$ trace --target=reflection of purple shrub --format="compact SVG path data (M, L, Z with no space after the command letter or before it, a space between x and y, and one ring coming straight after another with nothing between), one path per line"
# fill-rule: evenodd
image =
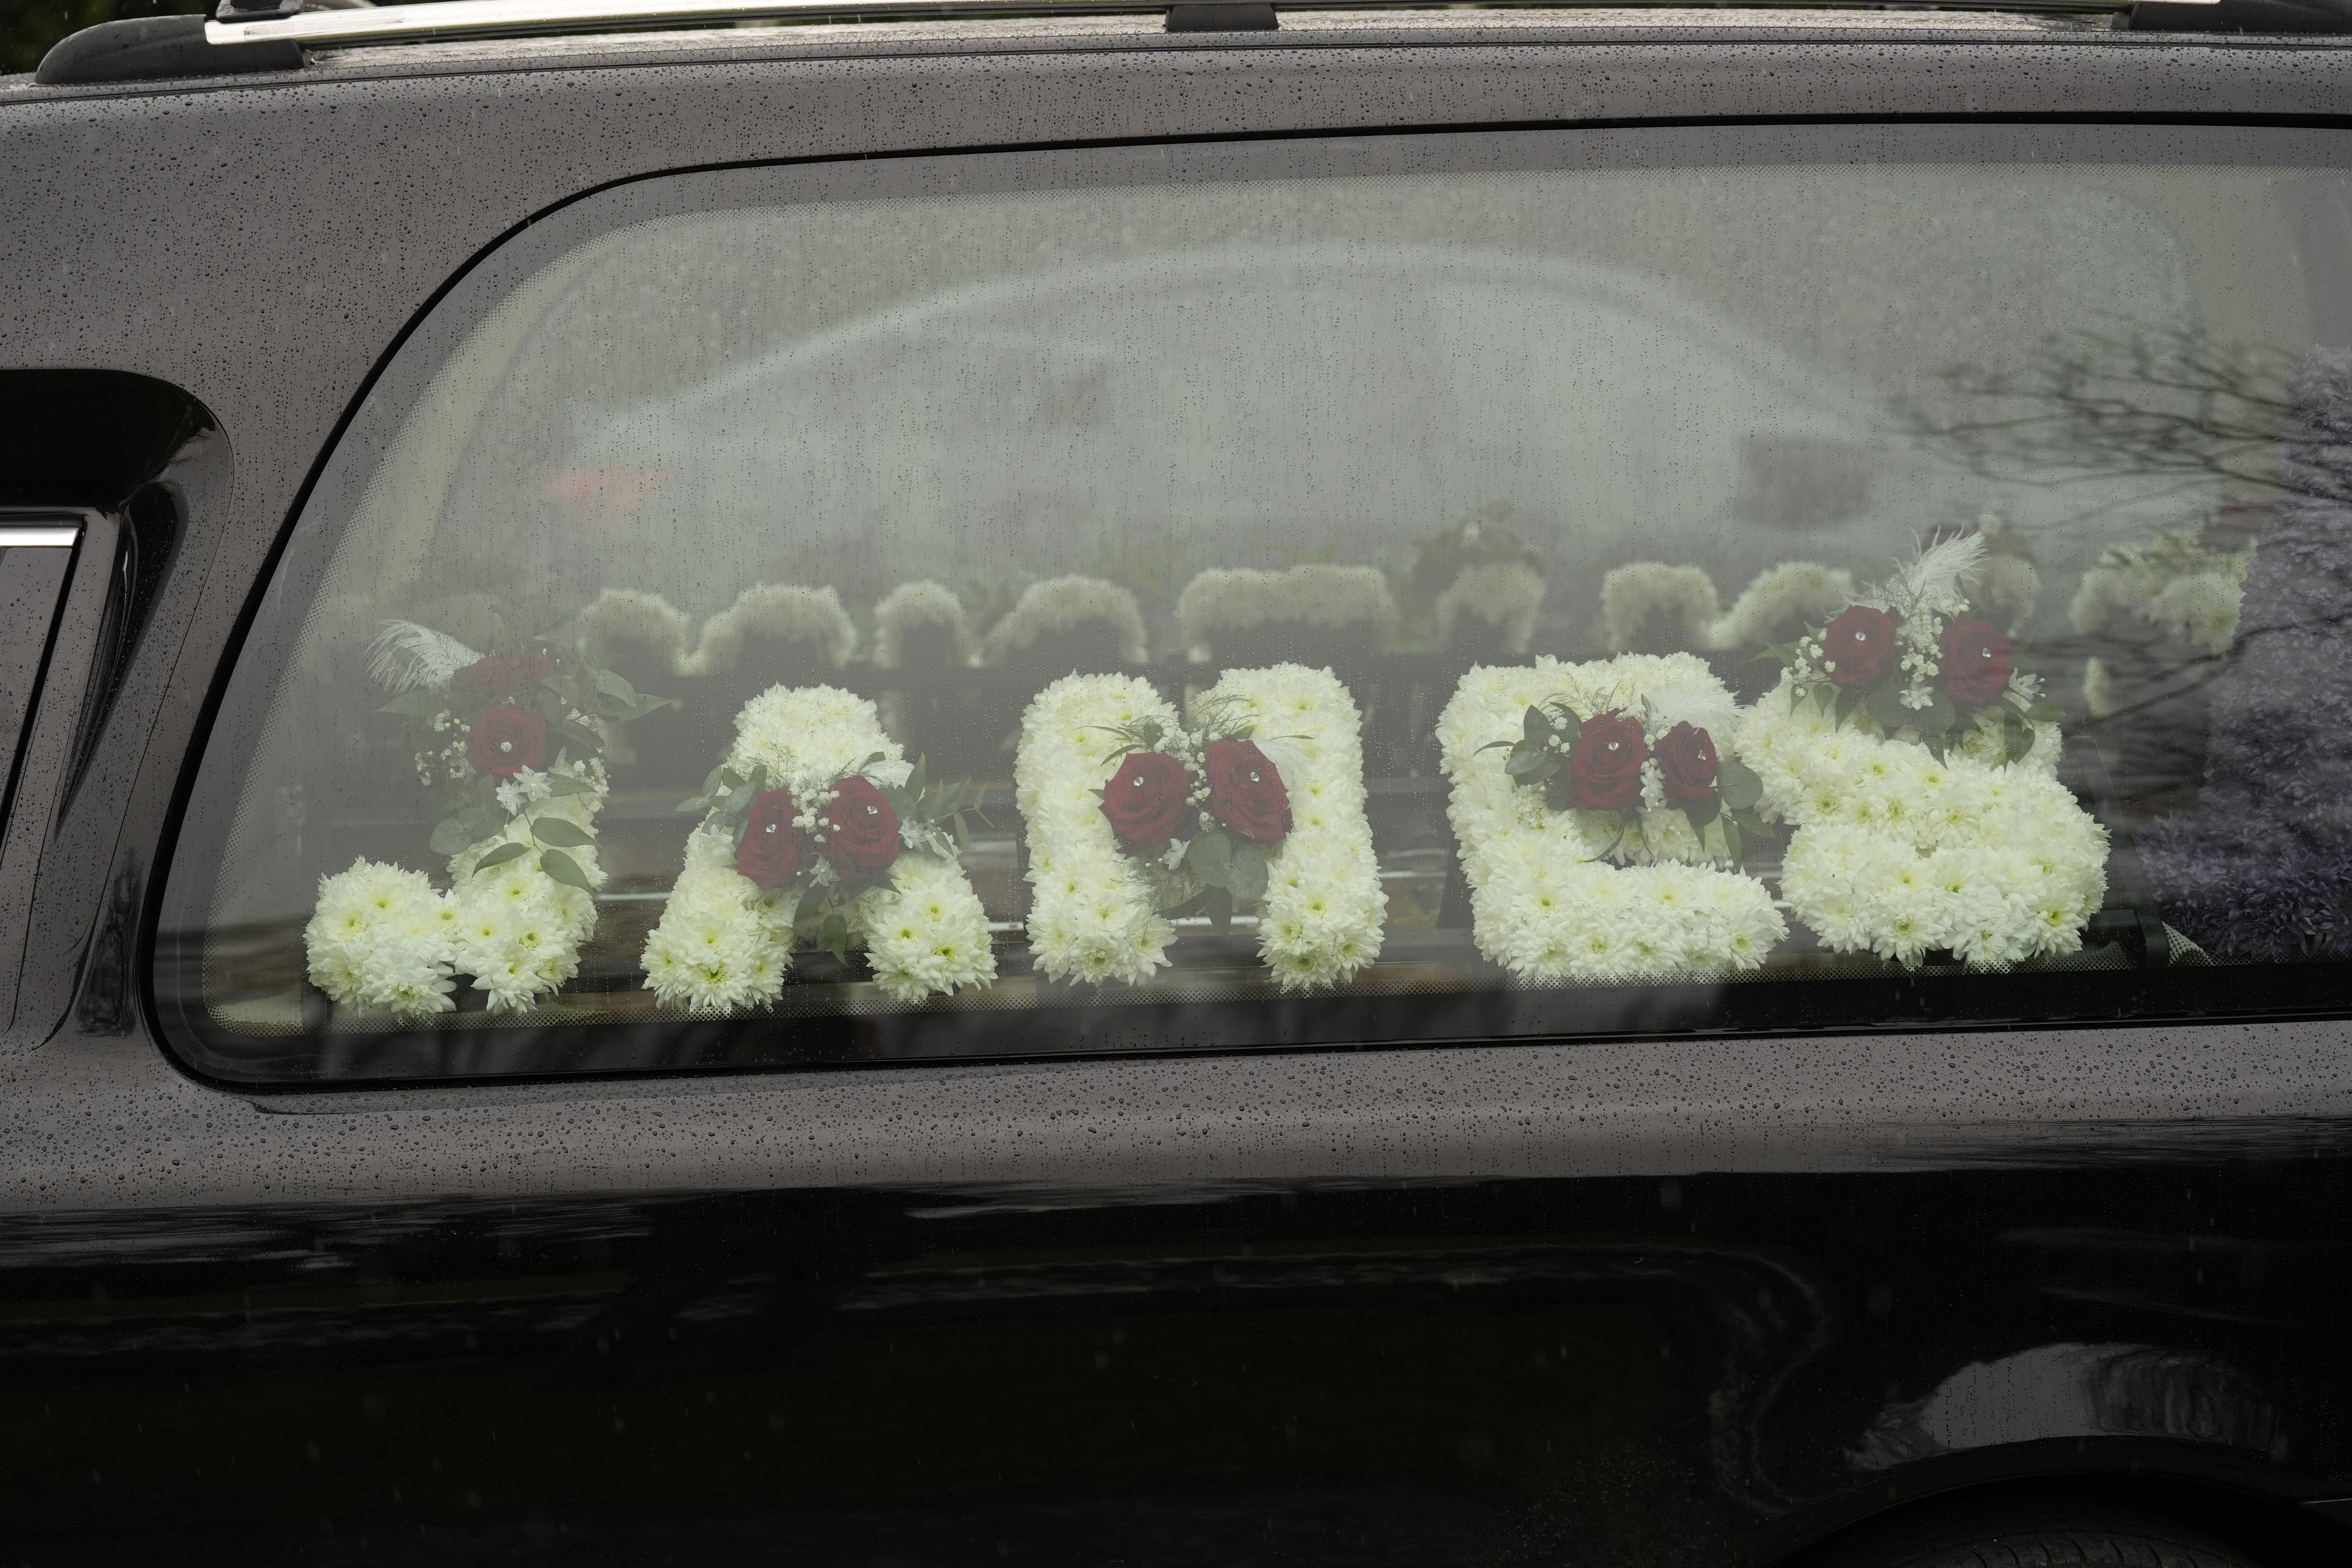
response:
M2311 350L2299 365L2294 384L2294 424L2279 469L2283 495L2262 533L2245 586L2241 620L2227 669L2215 688L2205 782L2198 813L2153 823L2137 837L2166 920L2216 954L2254 961L2352 955L2352 349Z

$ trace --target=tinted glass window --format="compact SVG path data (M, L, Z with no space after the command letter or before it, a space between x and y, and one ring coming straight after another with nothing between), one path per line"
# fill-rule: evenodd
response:
M2338 142L2317 132L2096 128L1848 127L1444 135L983 156L683 174L599 194L540 222L458 283L373 388L305 509L215 731L171 878L156 985L175 1040L203 1068L236 1078L413 1076L2210 1013L2324 1005L2344 926L2344 432L2352 420Z

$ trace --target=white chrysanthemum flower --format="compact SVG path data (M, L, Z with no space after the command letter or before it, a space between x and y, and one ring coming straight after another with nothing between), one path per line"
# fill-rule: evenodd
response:
M1932 950L1948 950L1973 963L1999 965L2079 948L2083 925L2104 900L2107 836L2053 776L2061 738L2054 723L2034 724L2032 749L2014 763L2008 761L1998 718L1967 727L1941 763L1916 743L1888 739L1852 727L1824 733L1811 701L1797 701L1786 679L1745 718L1737 741L1739 755L1767 760L1756 768L1766 785L1760 810L1796 826L1783 865L1781 889L1792 910L1834 952L1871 952L1910 965Z
M1376 644L1384 646L1393 635L1399 614L1386 576L1375 567L1315 563L1273 571L1241 568L1212 568L1196 575L1179 596L1175 614L1186 644L1206 649L1221 637L1272 626L1289 625L1332 630L1360 627L1369 632Z
M453 1010L451 921L446 902L424 874L362 858L343 872L322 878L316 907L304 934L310 983L340 1005L409 1017Z
M733 669L740 659L744 640L754 635L814 646L835 668L846 664L857 650L857 631L833 586L756 584L741 591L734 604L705 623L694 653L681 666L681 673L697 677Z
M1825 618L1853 601L1854 589L1851 573L1810 562L1785 562L1760 573L1725 612L1699 630L1697 646L1711 650L1749 649L1765 641L1776 631Z
M982 644L983 658L993 665L1033 646L1040 637L1093 623L1109 625L1118 639L1122 662L1139 665L1149 657L1145 627L1139 603L1126 588L1102 578L1074 574L1031 584L1016 601L1013 609L987 633Z
M1630 648L1650 616L1662 612L1676 621L1695 646L1720 616L1719 599L1712 579L1702 568L1642 561L1616 568L1604 576L1601 586L1601 636L1604 646L1614 652Z
M1156 913L1154 887L1148 872L1120 850L1097 794L1117 769L1109 731L1149 719L1171 735L1181 729L1180 716L1147 680L1136 677L1073 675L1053 681L1035 696L1024 714L1015 762L1016 803L1026 823L1031 856L1027 875L1032 890L1027 932L1037 969L1055 981L1140 983L1163 964L1175 929Z
M792 888L767 892L737 870L732 834L716 820L707 820L688 837L687 858L641 960L650 986L662 1005L713 1013L737 1012L774 1003L782 994L793 942ZM909 847L894 861L888 880L859 894L844 911L852 935L864 939L877 984L902 1005L994 978L996 966L984 909L959 864L928 850ZM836 780L862 767L886 779L905 776L903 748L885 734L874 702L837 688L772 686L746 704L736 719L737 738L724 763L743 778L764 767L769 787L790 789L807 817Z
M899 668L908 636L920 628L934 627L947 630L959 658L969 660L975 652L975 640L964 608L956 593L940 583L927 580L903 583L891 590L875 607L876 633L875 663L884 668Z
M1545 578L1530 565L1518 562L1486 562L1465 567L1434 602L1433 610L1438 644L1442 647L1452 641L1457 624L1466 617L1500 629L1504 647L1515 656L1524 652L1531 639L1547 588Z
M1260 745L1281 774L1291 802L1293 827L1268 858L1268 888L1260 906L1259 952L1285 990L1302 990L1342 984L1378 956L1387 915L1365 804L1360 712L1348 689L1329 671L1285 662L1264 668L1228 671L1194 702L1194 714L1216 709L1253 721Z
M583 657L594 665L610 667L615 652L624 647L646 649L656 668L671 674L678 674L688 657L688 622L686 616L660 595L643 591L607 588L580 616Z
M2083 577L2069 610L2074 629L2090 636L2104 632L2116 620L2134 619L2219 655L2226 653L2234 637L2252 551L2231 552L2205 549L2189 533L2163 533L2149 545L2110 550Z
M1664 977L1758 967L1786 929L1764 886L1750 876L1717 869L1682 812L1669 808L1643 813L1638 832L1615 852L1636 864L1621 868L1601 859L1610 837L1571 811L1548 812L1538 795L1508 777L1505 752L1487 743L1517 735L1526 708L1558 697L1588 715L1613 708L1706 729L1723 751L1737 722L1733 700L1700 658L1677 653L1569 665L1543 657L1526 668L1481 667L1465 675L1438 721L1443 767L1451 783L1448 807L1472 895L1475 939L1481 952L1522 979L1541 983Z

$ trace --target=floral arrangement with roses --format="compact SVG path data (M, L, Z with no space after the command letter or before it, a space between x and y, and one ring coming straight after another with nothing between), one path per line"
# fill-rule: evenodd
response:
M1481 751L1507 748L1504 772L1523 789L1538 792L1547 810L1581 812L1610 842L1602 856L1628 859L1634 846L1650 848L1645 825L1650 812L1679 811L1706 854L1735 862L1743 855L1743 832L1770 837L1773 829L1748 814L1761 796L1761 782L1736 758L1720 754L1712 732L1687 719L1662 720L1654 704L1644 702L1644 718L1614 708L1586 717L1569 697L1554 696L1526 707L1518 738L1489 742Z
M1364 805L1359 712L1345 686L1328 671L1285 665L1227 671L1180 717L1146 680L1124 676L1070 676L1048 685L1025 712L1015 771L1017 798L1030 829L1031 944L1038 968L1053 979L1141 982L1164 964L1176 918L1199 913L1223 928L1239 910L1255 904L1260 953L1286 991L1339 984L1378 956L1385 912Z
M1811 700L1841 723L1858 714L1885 737L1915 739L1940 761L1951 747L1981 760L2019 761L2034 748L2037 726L2055 721L2061 710L2039 700L2038 681L2022 666L2008 636L1990 620L1971 613L1964 585L1978 574L1985 559L1986 538L1980 533L1950 538L1921 552L1908 566L1793 642L1769 647L1761 657L1786 665L1788 683L1798 700Z
M1968 615L1959 582L1973 571L1982 541L1972 536L1935 546L1890 582L1793 647L1786 674L1742 721L1734 744L1762 782L1761 816L1793 826L1780 883L1790 909L1833 952L1867 952L1910 965L1940 950L1974 964L1998 966L2079 949L2082 930L2104 900L2107 835L2054 775L2061 744L2055 710L2042 704L2005 639L1990 623Z
M1463 678L1438 723L1443 769L1451 783L1448 808L1471 893L1475 939L1482 953L1527 981L1548 982L1666 977L1757 968L1787 929L1763 883L1722 863L1735 862L1742 846L1739 823L1762 790L1759 782L1718 743L1737 728L1735 700L1701 658L1682 653L1569 664L1540 657L1529 667L1477 667Z
M648 984L662 1003L710 1012L736 1010L778 1000L797 943L806 941L845 961L851 942L862 942L876 981L891 999L908 1004L993 978L996 969L984 909L960 865L957 850L983 796L975 786L930 783L923 763L907 763L900 745L887 737L873 702L830 686L775 687L747 703L736 720L737 741L698 794L677 809L704 816L688 843L686 864L643 954Z
M394 694L383 709L407 721L419 784L434 793L436 823L429 846L447 859L451 886L443 893L425 875L363 859L324 879L306 938L310 980L333 1001L408 1017L453 1010L456 976L470 975L492 1011L527 1007L576 973L578 948L595 926L594 889L603 883L593 825L608 788L604 758L614 727L655 710L668 700L637 693L625 679L548 638L486 655L415 622L387 622L371 647L371 673Z

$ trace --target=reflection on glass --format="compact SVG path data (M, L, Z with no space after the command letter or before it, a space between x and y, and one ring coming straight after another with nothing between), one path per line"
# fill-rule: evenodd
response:
M2001 132L1779 132L1737 150L1706 132L1465 137L942 161L877 174L688 175L587 202L450 299L360 420L299 529L274 637L242 668L173 878L160 992L194 1051L231 1077L394 1076L2140 1014L2214 1005L2243 966L2336 956L2345 944L2343 592L2349 370L2314 333L2294 262L2312 185L2252 162L2116 165L2010 150ZM1004 189L929 195L982 163Z

